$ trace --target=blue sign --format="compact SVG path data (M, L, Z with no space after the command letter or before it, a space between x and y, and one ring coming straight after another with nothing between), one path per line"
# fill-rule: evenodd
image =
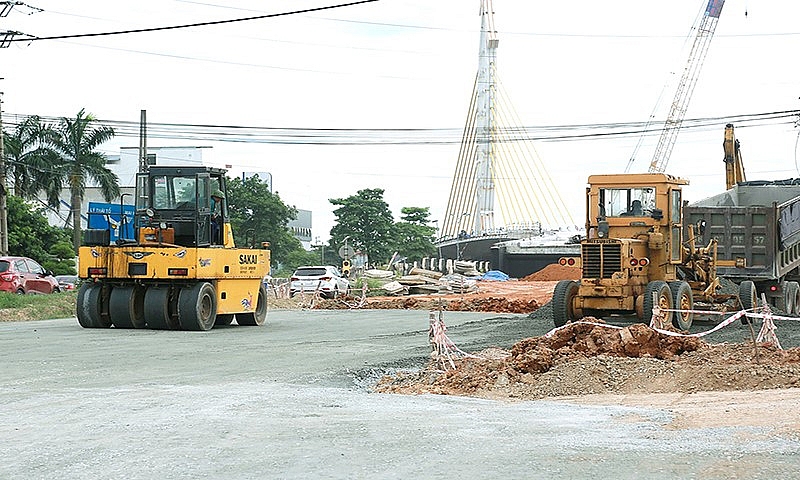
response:
M92 229L101 229L106 230L110 229L110 240L113 242L119 238L130 239L134 239L134 206L109 203L89 202L87 214L88 216L88 227ZM120 211L121 206L124 213L124 219L121 218Z

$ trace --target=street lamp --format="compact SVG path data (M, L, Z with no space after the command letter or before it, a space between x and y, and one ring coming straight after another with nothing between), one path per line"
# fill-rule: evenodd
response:
M311 245L312 247L321 249L321 265L325 265L324 248L324 243L321 242L319 237L315 237L316 244Z
M435 240L437 244L438 250L438 258L441 259L441 240L439 234L439 219L435 219L430 221L435 224Z

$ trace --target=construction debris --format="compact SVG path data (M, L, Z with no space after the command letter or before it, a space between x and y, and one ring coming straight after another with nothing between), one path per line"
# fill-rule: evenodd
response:
M711 345L696 337L675 337L659 333L643 324L636 324L620 329L611 329L602 325L602 321L591 319L591 323L575 323L548 336L523 339L502 355L477 352L472 356L453 360L455 367L442 372L440 359L432 360L427 368L414 372L402 372L383 378L376 387L378 392L414 394L425 393L477 396L491 398L528 399L598 393L642 393L753 390L796 387L800 382L800 348L782 350L767 344L759 345L760 358L757 362L751 346L745 343Z

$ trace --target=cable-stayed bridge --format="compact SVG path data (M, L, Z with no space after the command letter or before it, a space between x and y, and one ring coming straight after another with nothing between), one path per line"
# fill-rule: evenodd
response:
M521 125L499 79L496 61L499 42L494 24L492 0L481 0L481 27L478 70L476 76L444 218L441 221L438 243L448 257L489 260L489 246L503 239L522 238L540 236L547 232L574 226L575 222L547 170L545 162L540 158Z

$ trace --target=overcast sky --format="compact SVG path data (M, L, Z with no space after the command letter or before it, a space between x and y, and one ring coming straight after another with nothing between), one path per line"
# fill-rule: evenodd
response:
M363 188L382 188L396 218L404 206L430 207L435 220L443 216L458 152L458 134L464 125L478 62L479 0L384 0L318 12L219 25L145 33L16 43L0 51L0 73L5 113L72 117L83 107L101 119L137 122L143 108L150 122L311 129L450 129L439 135L451 143L369 146L244 143L149 139L150 146L213 145L207 158L219 166L232 165L232 175L245 170L270 171L275 189L286 203L313 211L313 235L326 241L334 219L328 199L346 197ZM673 0L665 2L574 0L568 1L494 0L495 22L499 40L497 73L523 127L647 121L661 95L663 120L694 35L690 30L706 0ZM800 22L800 3L796 0L727 0L687 113L687 118L722 117L718 125L681 132L666 171L691 180L685 197L694 201L725 189L722 144L725 117L800 109ZM13 30L40 37L160 27L287 12L346 2L317 0L229 1L144 0L88 1L25 0L45 11L29 15L30 9L20 5L0 21L0 31ZM583 216L583 194L588 174L623 172L639 135L577 141L539 141L535 146L580 222ZM749 180L798 177L797 129L790 118L737 127ZM635 170L646 171L657 137L649 136L639 151ZM119 146L138 146L137 137L119 137L103 147L107 154L119 154Z

